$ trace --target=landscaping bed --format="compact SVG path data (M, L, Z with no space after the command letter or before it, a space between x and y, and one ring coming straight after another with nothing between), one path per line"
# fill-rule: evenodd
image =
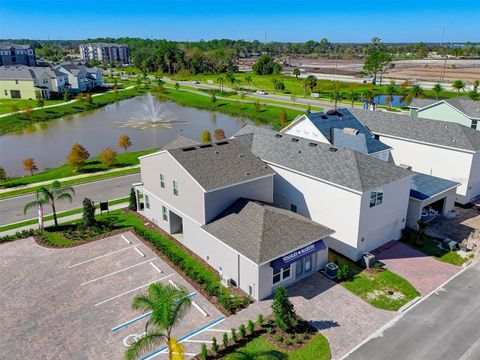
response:
M396 311L407 303L421 294L406 280L400 276L392 272L377 265L373 268L369 269L364 269L351 260L331 250L329 251L329 262L333 262L345 270L341 277L337 281L345 288L361 298L368 303L377 308L385 310Z

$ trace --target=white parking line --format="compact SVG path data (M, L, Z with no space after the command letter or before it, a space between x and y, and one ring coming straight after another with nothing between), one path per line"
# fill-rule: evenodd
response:
M161 281L175 275L175 273L173 273L164 277L148 283L133 289L120 294L100 302L94 305L95 307L103 304L116 299L120 297L133 292L140 289L150 285L157 282Z
M140 246L140 244L139 244L132 246L128 247L115 251L102 255L89 259L73 265L69 266L69 268L72 268L80 265L85 264L98 259L112 255L117 253L122 252L126 250Z
M149 259L151 260L144 261L130 266L125 268L99 277L88 281L81 284L81 286L89 284L104 278L120 273L127 270L135 267L149 262L152 263L150 262L156 259Z
M194 307L204 316L207 317L209 316L207 312L200 307L196 302L192 300L191 302ZM169 280L169 283L176 288L179 289L179 288L176 283L171 280Z
M230 330L218 329L208 329L204 331L219 332L228 332L226 333L230 332Z
M183 342L196 343L204 343L211 344L214 342L210 340L186 340Z
M159 268L152 262L150 262L151 265L157 272L162 273L164 272Z
M136 252L137 250L137 253L141 254L139 255L143 257L147 256L138 249L139 248L135 248Z
M121 236L128 244L132 244L132 242L122 234Z

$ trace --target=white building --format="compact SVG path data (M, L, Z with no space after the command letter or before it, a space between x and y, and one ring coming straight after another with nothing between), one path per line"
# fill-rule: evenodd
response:
M101 70L95 67L88 67L80 63L66 62L67 63L62 63L54 67L53 70L58 74L62 74L67 77L68 83L72 92L76 93L89 91L95 88L103 86L103 82Z
M130 64L130 53L129 48L126 44L106 43L90 43L88 44L81 44L79 48L80 48L80 54L82 59L86 61L90 61L94 60L98 61L102 63L115 63Z

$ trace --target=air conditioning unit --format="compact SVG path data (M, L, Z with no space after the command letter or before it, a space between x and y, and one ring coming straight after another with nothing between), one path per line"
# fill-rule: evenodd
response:
M230 278L223 276L222 275L221 281L221 285L223 285L225 287L230 287L231 285L231 278Z

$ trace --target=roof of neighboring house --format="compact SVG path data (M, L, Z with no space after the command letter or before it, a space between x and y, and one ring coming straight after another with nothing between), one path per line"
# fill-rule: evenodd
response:
M248 181L261 177L275 174L271 168L255 156L243 146L235 139L226 140L212 143L193 145L177 148L171 148L167 150L181 165L206 191L243 182Z
M90 46L108 47L128 47L128 45L127 44L109 43L88 43L86 44L81 44L81 46L87 46L92 45Z
M416 173L412 178L412 183L410 192L410 196L419 200L426 200L443 192L447 190L451 189L460 185L459 183L445 179L429 175L420 173Z
M261 264L279 257L302 246L333 234L333 230L295 213L275 206L247 199L241 198L219 215L217 219L201 227L206 231L257 264Z
M346 109L339 109L336 111L332 111L312 113L306 115L327 140L332 144L348 148L365 153L370 154L390 149L391 147L374 138L374 136L367 128ZM350 134L343 131L345 129L353 129L356 134Z
M23 65L14 65L10 66L0 66L0 80L32 80L38 78L42 73L47 72L50 76L52 71L48 68L42 67L31 67Z
M12 48L19 49L31 49L33 48L32 45L27 45L17 44L9 42L0 42L0 50L8 50Z
M360 109L350 109L350 111L374 133L389 135L412 140L471 151L480 151L480 131L459 124L444 121L425 119L416 119L406 115L395 114L388 112L372 111Z
M411 171L395 166L395 165L355 151L286 134L263 128L247 125L234 135L236 139L246 146L257 156L268 163L279 165L356 191L364 192L412 175Z
M469 117L480 118L480 102L475 101L470 99L466 97L456 97L458 98L453 98L441 100L425 99L415 99L411 102L410 107L418 108L420 110L431 105L439 103L447 103L449 104Z
M174 149L183 147L194 146L199 144L199 142L187 137L179 135L174 140L167 144L162 147L161 150Z

